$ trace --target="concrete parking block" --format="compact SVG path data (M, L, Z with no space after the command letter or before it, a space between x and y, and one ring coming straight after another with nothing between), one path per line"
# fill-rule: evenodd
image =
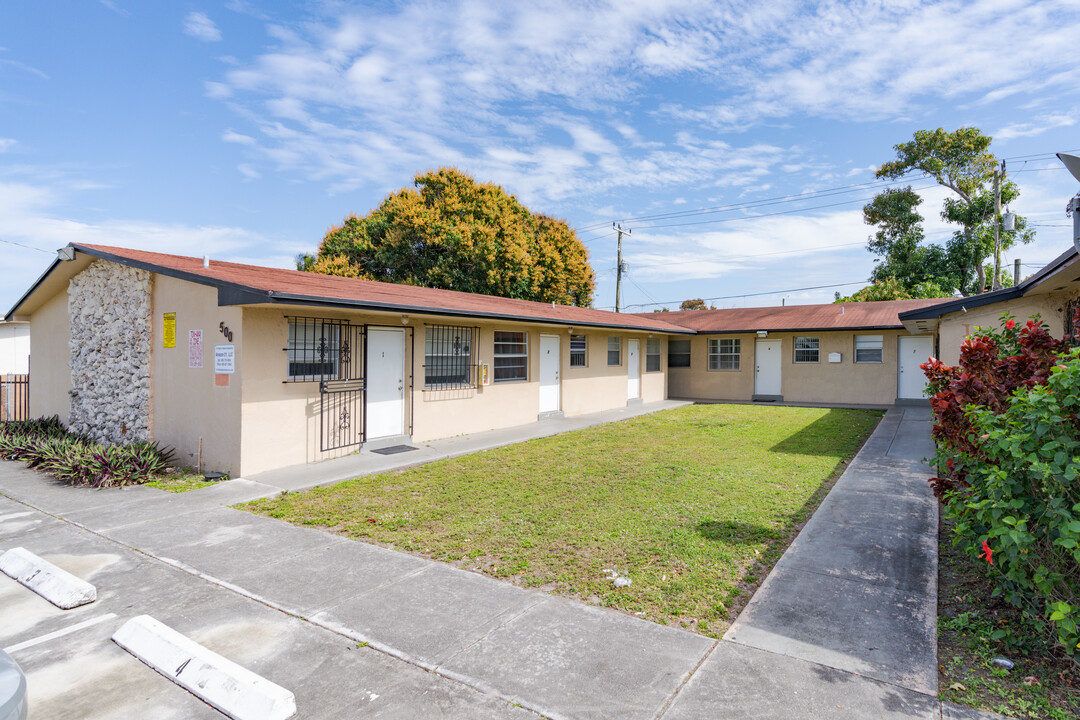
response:
M708 638L651 623L613 611L549 597L446 661L440 668L440 672L516 702L533 711L552 718L654 718L716 642Z
M396 655L429 669L437 667L442 661L484 636L500 623L508 621L527 608L545 599L543 594L525 591L506 583L430 561L421 571L334 605L312 617L317 622L348 628Z
M94 602L97 597L96 588L91 584L62 569L22 547L8 549L0 557L0 571L17 581L58 607L66 610Z
M111 636L113 641L171 681L177 683L209 704L235 720L285 720L296 713L295 697L292 692L191 640L148 615L140 615L129 620Z
M251 566L223 578L247 592L271 600L276 605L301 616L311 617L330 606L339 604L355 596L375 591L381 587L432 566L431 561L345 538L337 538L337 542L270 563ZM336 538L328 535L328 542Z
M937 720L939 716L938 702L934 697L817 664L727 642L722 641L680 692L670 708L663 716L664 720L813 720L824 718L839 720L864 720L871 717L880 720Z
M936 602L930 602L926 593L917 593L790 568L780 564L775 567L754 597L724 636L727 640L843 670L933 695L937 692L936 632Z

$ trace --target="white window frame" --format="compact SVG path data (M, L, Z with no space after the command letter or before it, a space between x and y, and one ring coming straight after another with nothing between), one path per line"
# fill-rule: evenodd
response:
M660 337L651 337L646 339L646 355L645 372L660 372L662 369L662 342ZM655 369L649 366L655 361Z
M588 337L585 335L570 335L570 367L588 367ZM574 344L578 344L581 346L576 348Z
M608 336L607 351L607 366L622 366L622 336ZM612 353L616 353L616 361L612 363ZM615 348L612 347L614 341Z
M707 370L713 372L732 372L741 370L741 338L708 338L708 357ZM732 367L723 367L725 359Z
M815 364L820 362L820 336L797 336L794 339L793 363L798 364ZM800 360L800 352L807 353L813 353L813 360L805 356Z
M528 381L528 372L529 360L528 355L529 333L525 331L494 331L492 376L494 383L522 382ZM503 358L524 358L520 365L521 371L521 376L498 378L498 371L507 367L499 368L497 360ZM519 345L523 346L523 352L499 352L499 345ZM499 340L499 335L520 335L522 340ZM514 365L508 367L518 367Z
M853 355L855 363L861 363L880 364L884 362L884 348L883 335L854 335L854 351ZM860 354L860 350L864 354L876 355L875 359L861 359Z

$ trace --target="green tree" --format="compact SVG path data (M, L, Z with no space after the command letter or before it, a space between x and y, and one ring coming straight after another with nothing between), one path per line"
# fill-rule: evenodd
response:
M364 217L349 215L340 226L331 227L322 239L315 264L308 268L316 272L546 302L584 306L591 305L595 280L586 248L566 222L532 212L495 183L477 183L472 177L451 167L416 175L412 188L404 188L388 196L377 208Z
M843 303L899 300L906 299L937 298L949 297L948 291L932 281L926 281L915 284L909 287L895 277L888 277L877 280L871 285L865 287L850 296L837 298L834 303Z
M898 159L882 165L875 175L880 178L898 179L914 172L925 173L953 194L944 200L941 215L942 219L960 226L946 247L922 245L921 216L914 210L919 203L910 201L915 194L910 186L899 190L886 190L863 210L867 222L878 225L879 231L867 248L884 256L886 268L873 279L891 275L905 283L929 281L954 286L963 293L982 292L986 287L986 259L994 253L994 203L993 180L998 161L989 149L992 138L975 128L962 128L950 133L940 129L915 131L912 141L894 146ZM1007 249L1017 242L1029 243L1035 235L1024 219L1018 217L1015 231L1002 231L1000 235L1001 249ZM1001 182L1001 203L1005 205L1019 198L1019 189L1010 180Z
M703 299L697 298L699 299L688 299L683 301L680 305L680 311L716 309L714 306L708 305L705 303Z

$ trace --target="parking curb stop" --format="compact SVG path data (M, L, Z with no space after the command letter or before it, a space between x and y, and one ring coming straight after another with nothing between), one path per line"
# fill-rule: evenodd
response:
M27 587L61 609L72 609L95 601L97 596L95 586L54 565L21 547L12 548L0 555L0 571Z
M202 646L148 615L140 615L129 620L112 636L112 640L141 661L234 720L285 720L297 712L293 693Z

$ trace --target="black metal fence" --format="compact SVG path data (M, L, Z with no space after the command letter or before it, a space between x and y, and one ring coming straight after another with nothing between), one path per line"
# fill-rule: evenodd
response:
M478 342L479 328L460 326L428 325L425 329L425 337L424 388L430 390L440 390L458 388L475 388L477 380L475 359Z
M29 419L30 412L29 397L29 375L9 374L0 376L0 422L9 422Z

